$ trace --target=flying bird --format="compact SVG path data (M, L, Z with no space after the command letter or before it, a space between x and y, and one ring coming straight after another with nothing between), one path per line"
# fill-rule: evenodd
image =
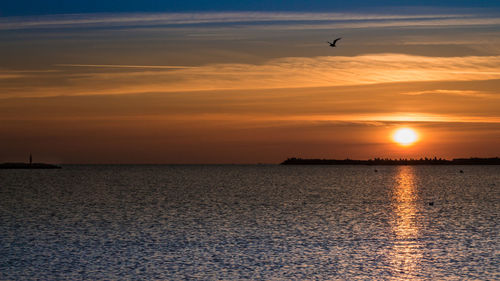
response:
M338 38L336 39L332 42L327 41L328 44L330 44L330 47L336 47L336 42L341 39L343 38Z

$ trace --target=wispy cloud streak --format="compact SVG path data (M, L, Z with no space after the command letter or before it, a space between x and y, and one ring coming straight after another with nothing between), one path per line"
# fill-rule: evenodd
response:
M81 95L143 93L150 92L182 92L212 90L230 90L328 87L366 85L382 83L440 81L470 81L500 79L500 56L442 57L430 57L395 54L376 54L350 57L344 56L311 57L291 57L270 60L262 64L211 64L193 67L132 65L95 65L73 64L65 66L90 68L82 72L68 71L54 74L55 83L48 80L44 87L39 86L41 79L50 79L49 73L39 78L33 77L34 86L30 87L30 80L23 80L21 84L11 84L1 92L3 97L16 96ZM123 67L133 71L120 71ZM109 69L104 72L99 68Z
M150 69L184 69L193 68L195 67L185 66L179 66L157 65L108 65L88 64L57 64L53 66L72 67L77 67L98 68L129 68Z
M404 95L416 96L425 95L442 95L459 96L472 97L477 98L475 97L500 99L500 95L496 95L491 93L487 93L479 91L465 90L455 90L439 89L435 89L437 90L418 91L401 93Z
M470 14L372 14L338 13L324 13L270 12L214 12L212 13L145 13L123 14L76 14L30 17L16 17L0 18L0 30L35 28L51 28L97 26L136 26L159 25L184 25L218 23L244 23L315 22L322 22L327 25L333 22L360 22L355 24L363 26L370 25L365 21L372 22L377 26L391 24L396 24L399 20L404 25L421 25L427 23L445 23L449 20L449 24L498 24L494 17L486 18Z

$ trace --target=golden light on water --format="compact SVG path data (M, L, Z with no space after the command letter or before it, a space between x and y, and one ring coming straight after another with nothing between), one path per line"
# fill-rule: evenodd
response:
M401 128L397 130L396 130L394 134L393 135L393 140L400 145L405 146L409 146L413 144L417 141L418 141L418 134L413 129L409 128Z
M393 191L393 206L394 218L392 223L395 240L391 255L391 261L395 276L402 279L413 279L418 271L417 266L422 256L422 250L418 239L420 235L420 225L418 219L418 212L416 203L417 196L414 171L414 168L410 166L400 166L395 177L396 184Z

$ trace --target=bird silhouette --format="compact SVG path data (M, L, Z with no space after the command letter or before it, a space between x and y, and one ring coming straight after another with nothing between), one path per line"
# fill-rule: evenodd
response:
M336 47L336 42L340 40L341 39L343 38L338 38L336 39L332 42L327 41L328 44L330 44L330 47Z

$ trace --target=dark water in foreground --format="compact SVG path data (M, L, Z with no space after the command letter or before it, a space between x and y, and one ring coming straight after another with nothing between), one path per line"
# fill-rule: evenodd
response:
M66 166L61 170L0 170L0 279L160 279L239 280L244 279L307 280L500 280L499 220L500 216L500 166L395 166L379 167L357 166L265 166Z

